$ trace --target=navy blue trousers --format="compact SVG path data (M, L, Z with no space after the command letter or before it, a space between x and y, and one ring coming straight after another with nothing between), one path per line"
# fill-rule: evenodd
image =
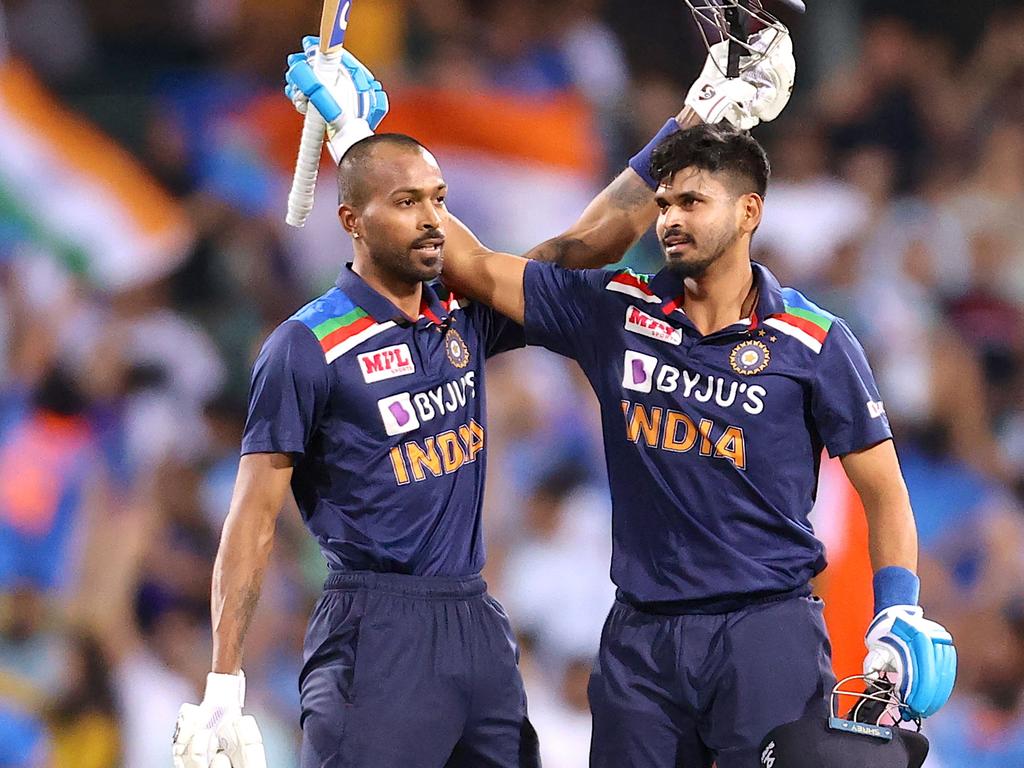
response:
M774 727L813 713L828 714L828 697L834 684L830 658L831 650L822 616L823 604L817 598L794 597L753 605L728 613L704 615L659 615L643 612L619 600L613 606L604 627L601 647L588 690L593 719L592 768L711 768L756 768L759 764L758 748L763 737Z
M305 639L304 665L299 681L303 735L301 768L533 768L540 765L536 735L527 717L526 697L517 664L517 650L506 614L498 602L487 595L483 579L428 578L389 574L333 574L312 615Z

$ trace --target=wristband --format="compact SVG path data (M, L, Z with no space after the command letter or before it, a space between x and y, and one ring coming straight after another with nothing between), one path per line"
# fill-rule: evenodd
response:
M874 600L874 610L876 615L887 608L897 605L907 605L914 606L918 604L920 589L920 582L918 577L908 569L897 566L887 566L876 572L873 578Z
M659 181L652 178L650 167L652 154L664 139L681 130L677 121L674 117L669 119L657 134L649 141L647 145L631 158L628 164L645 182L653 191L659 187Z
M245 688L245 674L240 670L238 674L208 673L203 703L218 706L231 707L236 706L240 708L244 706Z

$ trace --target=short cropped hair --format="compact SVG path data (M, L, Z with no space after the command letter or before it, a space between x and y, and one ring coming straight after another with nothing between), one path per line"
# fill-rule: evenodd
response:
M770 165L764 148L746 132L738 130L726 123L712 125L703 124L674 133L664 139L653 151L649 170L652 178L664 183L677 172L685 168L695 168L711 172L731 175L738 184L740 194L755 193L764 198L770 175Z
M420 151L428 151L421 143L411 136L399 133L383 133L369 136L353 144L344 154L337 168L338 197L339 203L358 208L365 204L372 194L367 181L370 175L368 172L374 161L373 155L378 148L385 146L392 146Z

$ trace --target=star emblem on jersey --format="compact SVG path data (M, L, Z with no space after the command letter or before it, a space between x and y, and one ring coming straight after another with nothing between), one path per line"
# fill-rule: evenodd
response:
M739 374L748 376L757 374L766 369L770 361L771 355L769 348L764 344L758 341L749 340L741 343L732 349L729 360L733 370Z
M468 347L462 337L454 328L450 328L446 333L444 341L445 349L448 359L455 368L460 369L464 368L469 364L470 353Z

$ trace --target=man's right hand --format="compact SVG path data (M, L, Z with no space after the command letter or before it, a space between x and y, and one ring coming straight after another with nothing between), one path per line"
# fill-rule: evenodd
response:
M346 51L342 52L341 66L334 82L325 82L318 77L313 67L318 51L319 37L307 36L302 41L304 51L287 56L288 68L285 75L285 93L300 114L305 114L311 102L327 123L328 146L336 164L352 144L371 135L389 110L388 97L381 84L355 56Z
M714 124L725 120L741 130L749 130L762 122L769 122L780 114L788 102L794 85L796 66L790 34L772 28L763 30L751 36L749 46L764 57L751 63L752 56L743 56L740 60L740 77L726 78L729 44L726 40L711 47L700 76L691 86L685 102L705 123Z
M172 754L174 768L267 768L261 734L254 717L250 715L242 715L245 689L244 673L238 675L209 673L203 701L200 705L184 704L180 708L173 739Z

